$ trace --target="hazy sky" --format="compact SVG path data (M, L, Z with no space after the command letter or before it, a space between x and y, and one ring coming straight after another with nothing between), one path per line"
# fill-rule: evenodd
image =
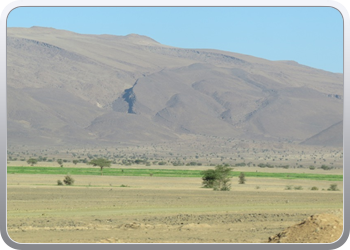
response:
M39 26L63 29L85 34L102 34L125 35L132 33L148 36L163 44L184 48L211 48L235 52L273 60L294 60L305 65L334 72L343 72L343 20L341 14L335 9L328 7L21 7L14 10L8 15L7 27L24 27Z

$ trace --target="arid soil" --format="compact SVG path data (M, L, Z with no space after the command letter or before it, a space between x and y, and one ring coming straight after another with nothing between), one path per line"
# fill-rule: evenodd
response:
M56 180L62 176L44 175L15 175L8 175L8 209L7 226L9 236L16 242L82 243L126 243L130 242L143 243L185 243L190 242L197 243L226 243L267 242L269 238L315 214L333 213L343 207L342 182L337 183L341 191L325 191L331 183L327 181L311 181L249 178L246 185L239 185L236 179L232 179L232 190L227 192L219 192L201 188L201 180L197 178L125 177L97 176L74 176L76 182L74 186L56 186ZM302 185L304 190L284 190L284 185ZM319 191L310 191L310 186L319 186ZM320 229L328 224L318 226ZM336 226L340 230L340 222Z
M313 215L302 221L302 222L290 227L274 236L269 238L269 243L291 243L295 242L302 243L331 243L337 241L341 237L343 230L343 215L342 210L338 210L333 212L333 214L319 214Z

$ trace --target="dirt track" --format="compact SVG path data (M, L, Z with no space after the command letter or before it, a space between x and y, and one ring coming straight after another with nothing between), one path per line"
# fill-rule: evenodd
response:
M120 177L124 179L113 179L117 183L110 183L112 177L76 177L77 181L104 183L103 187L47 186L52 180L44 176L38 176L32 175L29 181L25 182L29 175L8 176L8 233L13 240L20 242L183 242L266 242L268 238L285 229L300 222L309 216L314 214L330 212L342 208L342 192L299 190L284 190L285 180L271 179L266 180L250 178L249 185L233 184L233 190L228 192L216 192L211 190L200 188L200 180L189 178L162 178ZM318 187L327 186L329 182L318 181ZM300 181L292 179L290 185L299 185ZM257 182L262 187L258 190L254 189ZM132 187L119 187L121 182Z

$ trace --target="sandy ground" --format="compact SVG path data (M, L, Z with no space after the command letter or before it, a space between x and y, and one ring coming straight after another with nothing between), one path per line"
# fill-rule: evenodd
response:
M56 186L57 179L64 179L61 175L28 175L10 174L8 178L8 214L7 226L9 235L15 242L61 242L103 242L107 243L122 242L169 242L174 243L181 242L265 242L274 235L314 214L333 213L343 207L342 182L299 180L286 180L270 178L247 178L247 184L239 185L238 180L232 179L232 191L220 192L201 188L201 180L197 178L84 176L75 176L75 186ZM285 185L302 186L304 190L285 190ZM325 191L333 183L338 184L340 191ZM319 191L310 191L311 186L317 186ZM120 187L125 184L129 187Z

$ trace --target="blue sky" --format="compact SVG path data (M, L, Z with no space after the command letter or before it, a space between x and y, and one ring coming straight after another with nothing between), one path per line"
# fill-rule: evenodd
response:
M10 12L7 22L7 27L22 27L41 26L67 30L84 34L101 34L124 35L132 33L148 36L163 44L184 48L212 48L246 54L271 60L293 60L308 66L333 72L343 72L343 20L340 12L330 7L167 7L20 7Z

